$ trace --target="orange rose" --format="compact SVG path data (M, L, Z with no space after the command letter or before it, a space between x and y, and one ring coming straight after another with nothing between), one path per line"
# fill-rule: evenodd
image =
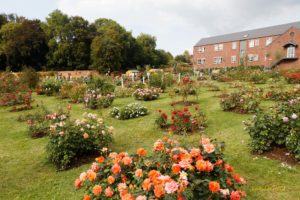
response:
M142 169L137 169L135 172L135 176L139 178L141 178L143 176L143 172Z
M132 164L132 158L131 158L127 156L123 158L122 161L124 165L128 166Z
M158 141L154 143L154 150L157 151L163 151L165 148L163 143L159 141Z
M77 178L74 183L74 185L76 188L80 188L81 186L81 182L79 178Z
M87 177L89 180L90 181L94 181L95 180L97 175L94 171L90 170L88 170L87 173Z
M116 175L120 173L121 172L121 168L119 164L114 164L111 169L114 174Z
M205 152L209 153L209 154L215 151L215 146L212 144L206 144L202 147L204 147Z
M217 167L218 166L222 165L223 161L224 160L219 159L216 163Z
M220 184L219 183L215 181L211 181L209 184L209 190L213 193L215 193L219 191L220 189Z
M122 199L125 200L134 200L135 199L134 196L128 193L125 195L124 195Z
M163 196L165 192L163 186L161 185L157 185L155 186L154 187L154 193L157 198L159 198Z
M140 148L137 150L137 154L141 157L146 156L147 152L144 148Z
M148 178L149 176L150 180L154 181L152 180L155 180L161 175L160 172L159 172L155 170L151 170L148 174Z
M89 138L89 135L86 133L85 132L83 136L85 140L86 139Z
M144 180L143 183L143 190L146 191L150 191L152 184L150 179L148 178Z
M172 172L177 175L177 173L178 175L181 169L180 165L178 164L173 164L172 168Z
M93 188L93 193L95 196L99 196L100 195L102 191L102 187L99 185L95 185Z
M90 196L86 194L85 193L83 200L91 200Z
M114 193L112 189L109 187L105 189L105 196L108 197L112 197Z
M102 156L98 157L95 159L95 160L100 163L103 163L105 160L106 159Z
M115 178L113 176L109 176L107 179L107 180L110 185L114 183L115 182Z

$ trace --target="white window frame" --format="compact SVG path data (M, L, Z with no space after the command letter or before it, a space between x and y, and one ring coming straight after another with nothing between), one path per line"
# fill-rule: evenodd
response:
M197 60L197 64L200 65L204 65L206 61L206 59L204 58L200 58Z
M237 42L232 42L232 48L233 50L237 49Z
M287 58L295 58L295 46L289 46L287 49Z
M214 51L223 51L223 49L224 45L222 44L215 44L214 47Z
M249 48L253 48L255 44L255 41L253 40L249 40Z
M232 55L234 56L231 56L231 63L234 64L236 63L236 55Z
M199 47L198 50L198 52L203 53L205 52L205 47Z
M248 61L251 62L255 62L259 60L259 58L258 54L248 54Z
M221 64L223 61L223 57L214 57L213 60L213 64Z
M254 44L255 46L259 46L259 45L260 40L259 39L255 39Z
M272 42L273 38L271 37L267 37L266 40L266 46L269 46Z

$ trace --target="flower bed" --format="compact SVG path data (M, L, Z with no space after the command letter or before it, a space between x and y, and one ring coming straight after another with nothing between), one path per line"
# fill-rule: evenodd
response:
M143 89L137 89L132 95L136 98L134 99L148 101L158 99L160 93L162 93L162 90L159 88L147 88Z
M30 105L32 101L32 92L30 91L27 91L23 92L16 92L1 94L0 102L0 106L7 106L24 105L30 107Z
M74 183L75 188L85 187L86 192L84 200L99 199L119 199L128 200L167 199L171 200L198 199L240 199L246 196L245 192L241 191L239 187L247 182L237 174L233 174L233 167L223 160L222 147L221 143L212 142L206 138L202 139L199 146L187 149L180 147L176 141L166 138L154 142L153 152L152 156L147 156L147 151L140 147L134 155L130 155L125 152L118 153L114 152L103 152L103 156L98 157L89 170L81 173Z
M297 71L293 72L288 72L284 74L284 76L288 83L293 84L297 83L298 85L300 82L300 71Z
M168 119L168 115L160 110L159 111L159 115L155 122L160 128L165 128L170 127L171 131L177 134L186 134L189 132L191 132L199 130L203 130L207 126L207 122L205 114L201 111L200 111L199 107L195 107L196 114L192 115L188 108L186 106L183 110L177 109L174 108L171 115L171 121L169 124Z
M287 91L285 91L281 88L273 88L267 92L266 91L265 98L267 99L277 101L287 101L287 100L295 98L300 97L300 86L298 85L297 85L291 89Z
M221 108L225 111L231 111L239 113L252 113L256 112L259 108L261 92L263 92L259 89L242 89L236 92L233 92L227 95L223 95L223 97L220 102Z
M296 158L300 159L300 118L297 116L300 116L300 99L289 100L291 101L278 104L276 107L270 109L266 112L260 112L255 115L252 120L245 122L246 130L249 134L251 138L250 146L254 152L262 153L271 149L276 146L285 146L292 152L293 152Z
M83 156L92 155L100 152L103 147L107 147L112 141L112 136L113 128L105 125L102 118L98 118L96 114L84 114L84 119L78 119L74 121L61 121L54 124L50 126L49 142L48 142L46 150L49 161L55 165L59 169L65 169L69 167L79 158Z
M110 94L103 95L96 92L96 90L92 90L88 89L85 95L84 100L85 106L88 108L95 109L102 108L106 108L110 106L113 103L114 99L114 95Z
M58 94L63 83L62 81L51 78L43 81L38 85L36 89L36 93L39 95L43 95L52 96Z
M110 113L111 116L117 119L124 120L134 118L136 118L147 115L148 113L148 109L140 104L138 103L131 103L124 107L120 108L114 107Z

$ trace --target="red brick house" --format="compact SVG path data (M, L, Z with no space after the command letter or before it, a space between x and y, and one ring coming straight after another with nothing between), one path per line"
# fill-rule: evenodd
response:
M230 67L239 66L241 63L249 66L264 66L270 68L277 67L281 69L296 68L300 68L300 51L299 47L300 43L300 22L296 22L285 24L262 28L234 33L205 38L203 38L193 47L193 65L197 68L211 68Z

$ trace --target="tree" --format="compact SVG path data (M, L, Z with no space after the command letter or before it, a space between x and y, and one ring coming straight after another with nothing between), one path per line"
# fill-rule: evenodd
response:
M179 62L180 63L187 64L191 64L192 62L192 57L189 52L190 51L185 50L183 53L184 54L178 55L175 57L175 61Z
M156 61L158 60L157 56L157 52L155 51L156 45L156 39L155 37L148 34L145 34L143 33L139 35L136 40L137 40L137 44L139 45L139 52L138 52L140 60L139 61L140 65L144 65L142 66L149 65L154 65L158 63Z
M11 69L18 71L24 66L30 66L40 69L45 63L45 55L48 49L46 42L46 37L41 27L41 22L38 20L28 20L24 18L20 18L19 22L10 22L2 26L0 31L1 37L1 52L5 55L6 61L6 66L11 66Z
M44 26L45 31L49 40L48 45L50 50L47 56L48 64L48 68L55 69L66 69L70 70L77 69L87 69L90 64L90 45L93 37L93 33L92 28L86 20L81 17L77 16L73 17L69 17L65 14L58 10L56 10L49 14L49 15Z
M131 66L137 64L137 60L136 56L137 46L136 42L131 33L126 31L126 29L121 26L113 20L109 19L100 18L95 21L92 26L94 26L97 32L91 46L91 51L92 67L102 72L106 72L109 70L121 70L126 69Z

